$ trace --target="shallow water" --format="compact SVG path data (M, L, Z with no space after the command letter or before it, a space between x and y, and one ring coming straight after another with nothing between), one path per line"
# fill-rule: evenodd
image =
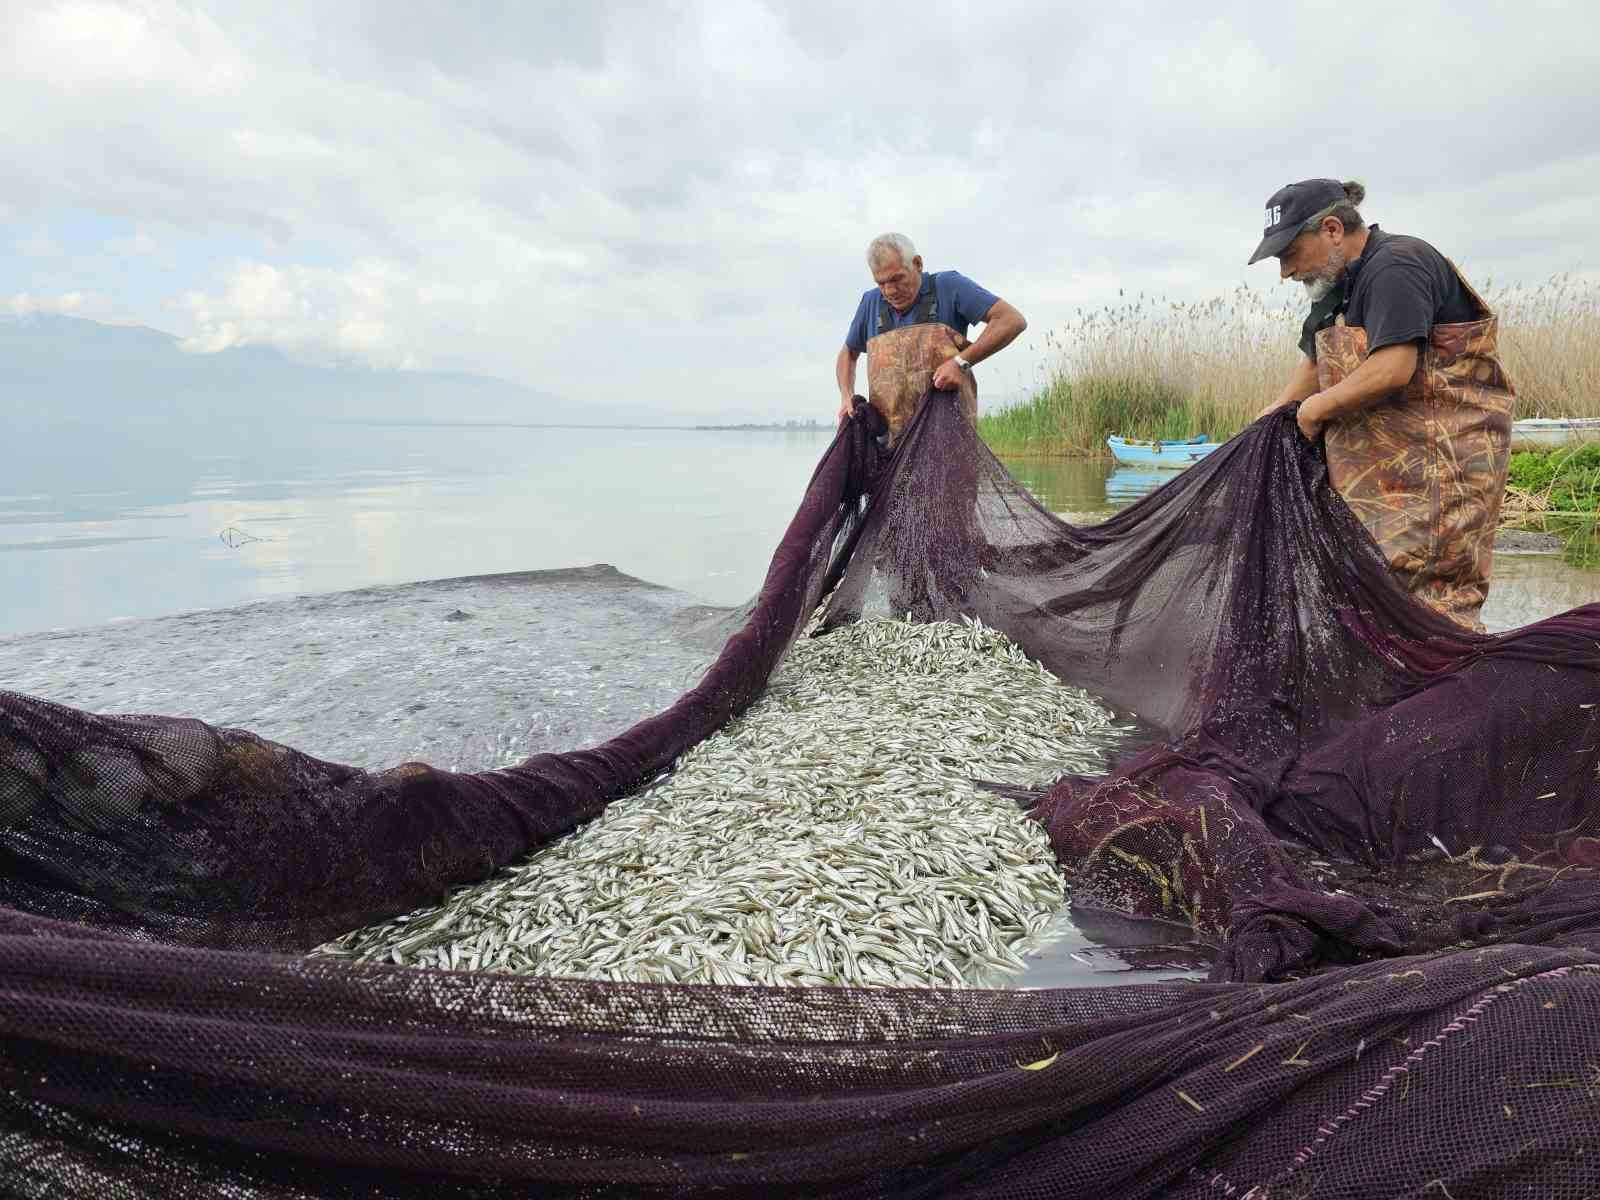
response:
M1205 979L1213 957L1213 948L1193 940L1189 929L1163 922L1130 920L1115 914L1068 909L1059 914L1042 937L1049 939L1043 948L1025 957L1029 966L1020 974L992 981L992 986L1024 989L1099 986L1178 979Z
M1483 611L1485 626L1492 631L1511 629L1578 606L1600 600L1600 571L1580 568L1569 563L1558 553L1516 553L1500 550L1494 556L1491 589Z

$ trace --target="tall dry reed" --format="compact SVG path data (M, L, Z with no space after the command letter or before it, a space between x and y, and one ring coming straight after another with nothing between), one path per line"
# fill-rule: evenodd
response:
M1300 356L1296 343L1307 305L1299 289L1284 288L1271 297L1246 285L1225 295L1196 303L1174 303L1143 296L1081 314L1044 338L1055 357L1030 400L981 417L979 429L994 449L1013 454L1100 454L1110 433L1139 438L1226 437L1240 430L1276 395ZM1485 298L1502 317L1501 355L1519 393L1516 416L1600 416L1600 282L1558 276L1537 287L1485 288Z
M1518 392L1517 417L1600 417L1600 280L1575 278L1564 273L1532 288L1516 285L1487 288L1484 299L1500 314L1502 361Z

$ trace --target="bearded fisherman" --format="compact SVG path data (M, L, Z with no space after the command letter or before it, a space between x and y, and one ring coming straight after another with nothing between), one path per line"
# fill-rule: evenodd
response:
M838 416L841 423L852 415L857 360L864 351L868 357L869 402L887 418L891 448L929 390L954 391L969 422L976 422L977 392L972 368L1010 344L1027 326L1020 311L955 270L928 273L909 238L895 232L874 238L866 250L866 260L877 287L864 293L836 361L836 377L841 397ZM976 342L966 340L972 324L985 325Z
M1281 277L1303 283L1313 301L1300 338L1302 358L1276 401L1262 415L1298 401L1297 422L1306 439L1323 438L1331 483L1370 532L1393 570L1415 596L1469 628L1482 630L1479 613L1488 591L1494 535L1506 481L1514 390L1497 356L1498 319L1448 258L1420 239L1366 225L1358 210L1366 194L1361 183L1313 178L1286 186L1267 200L1264 235L1249 262L1277 256Z

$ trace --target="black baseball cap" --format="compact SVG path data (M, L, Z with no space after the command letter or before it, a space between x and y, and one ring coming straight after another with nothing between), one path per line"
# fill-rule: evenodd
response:
M1343 182L1327 178L1318 178L1291 183L1273 194L1266 203L1264 236L1246 265L1253 264L1266 257L1279 255L1301 231L1305 223L1322 210L1348 198Z

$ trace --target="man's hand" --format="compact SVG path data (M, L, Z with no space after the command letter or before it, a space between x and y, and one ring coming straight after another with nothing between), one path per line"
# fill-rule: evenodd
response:
M1344 379L1322 390L1313 389L1307 392L1297 413L1297 424L1303 436L1314 441L1331 421L1339 421L1389 400L1404 389L1416 370L1420 340L1416 343L1401 343L1383 347L1375 351Z
M837 422L840 427L852 416L854 409L854 395L846 395L841 398L841 402L837 414Z
M1309 441L1315 441L1322 431L1327 422L1327 418L1318 415L1322 407L1315 402L1320 398L1320 393L1302 402L1296 414L1297 424L1302 435Z
M932 380L932 387L937 390L944 390L951 391L959 389L964 372L952 357L941 363L934 373Z
M1256 414L1252 421L1258 420L1285 407L1294 402L1291 400L1283 400L1279 399L1270 403Z

